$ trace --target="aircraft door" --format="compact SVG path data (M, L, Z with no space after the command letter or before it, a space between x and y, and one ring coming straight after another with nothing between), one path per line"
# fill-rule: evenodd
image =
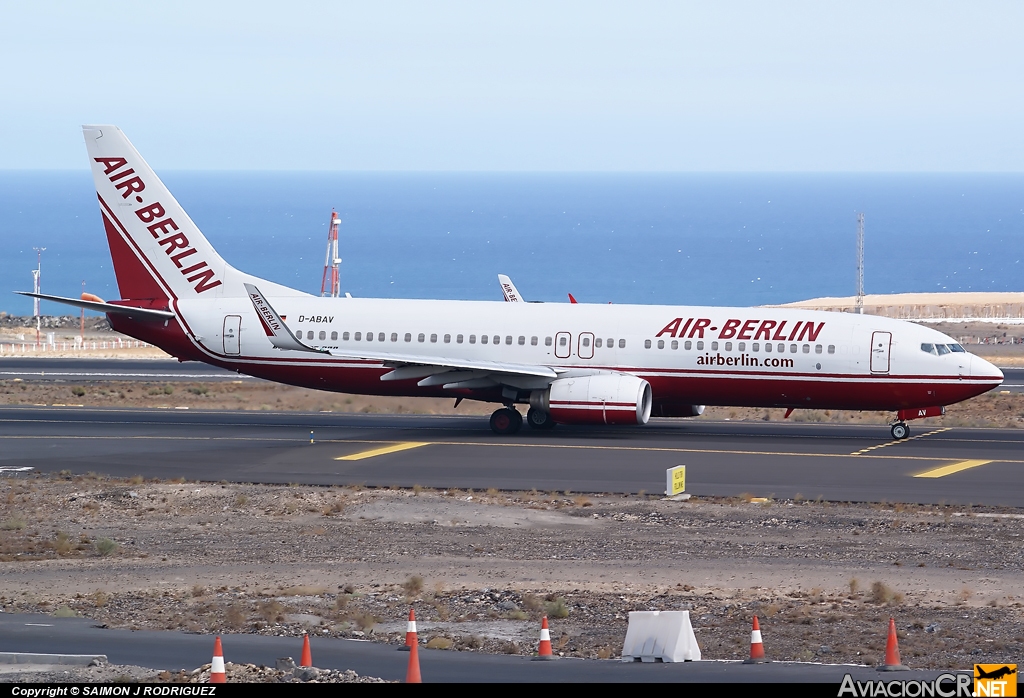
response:
M568 358L571 353L571 334L567 332L558 332L555 337L555 356L558 358Z
M890 351L892 334L888 332L873 332L871 344L870 371L874 373L888 373L890 368Z
M578 343L577 354L582 359L592 359L594 355L594 334L589 332L583 332L578 337Z
M224 353L228 355L240 355L240 328L241 316L235 315L229 315L224 317L223 332L223 345Z

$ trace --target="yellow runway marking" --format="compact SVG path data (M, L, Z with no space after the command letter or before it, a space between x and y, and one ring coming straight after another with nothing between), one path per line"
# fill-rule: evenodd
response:
M990 460L966 460L954 464L933 469L914 475L917 478L939 478L965 470L981 466L993 462Z
M407 450L429 445L429 442L404 442L347 455L335 458L335 460L342 461L355 461Z
M905 439L895 440L873 446L852 453L849 455L861 455L877 449L922 438L947 431L948 431L952 428L941 428L935 430L911 437Z

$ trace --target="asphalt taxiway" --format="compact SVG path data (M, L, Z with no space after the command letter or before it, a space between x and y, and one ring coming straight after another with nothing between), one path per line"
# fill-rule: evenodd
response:
M694 495L822 498L835 501L903 502L1024 507L1024 432L1010 429L937 428L915 421L911 438L895 443L884 426L759 422L655 420L645 427L617 428L560 427L543 433L525 429L515 436L499 437L490 432L486 417L206 411L171 409L136 410L36 407L0 407L0 475L15 476L23 467L36 470L213 481L387 486L590 492L663 492L666 467L687 465L686 491Z
M732 683L797 682L841 684L845 673L860 681L889 680L893 675L879 674L873 667L782 662L746 666L737 661L711 661L676 663L625 663L619 660L594 660L567 658L546 662L533 662L527 657L421 649L418 654L424 682L728 682ZM111 663L140 665L158 670L191 670L210 661L213 637L170 631L137 631L100 628L85 618L60 619L44 615L0 614L0 652L67 654L105 654ZM404 680L408 656L393 646L357 640L312 637L311 648L315 666L328 669L354 669L357 673L398 681ZM277 657L298 657L302 642L297 638L250 635L227 635L221 638L226 661L274 666ZM933 680L943 672L930 670L901 672L900 680Z

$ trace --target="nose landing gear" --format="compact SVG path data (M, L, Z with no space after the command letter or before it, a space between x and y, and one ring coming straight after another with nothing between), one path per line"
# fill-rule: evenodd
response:
M909 427L905 422L898 422L891 425L891 434L894 440L899 440L906 439L909 435L910 432Z

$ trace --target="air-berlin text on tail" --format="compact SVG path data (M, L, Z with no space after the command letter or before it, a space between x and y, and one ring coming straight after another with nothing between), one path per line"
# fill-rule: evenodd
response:
M798 321L790 326L788 321L749 319L751 320L728 319L721 328L712 325L712 320L707 318L675 318L656 334L656 338L667 334L674 338L701 339L705 338L705 329L709 333L718 332L717 339L785 341L816 341L825 323Z
M192 285L198 294L222 285L206 261L187 258L198 253L191 245L185 234L179 231L178 226L171 217L164 217L166 212L160 202L154 202L135 211L136 215L142 223L147 224L147 229L164 249L166 254L180 271ZM103 172L125 199L134 194L136 203L144 203L141 194L146 187L143 181L128 164L126 158L116 157L102 157L94 159L104 167Z

